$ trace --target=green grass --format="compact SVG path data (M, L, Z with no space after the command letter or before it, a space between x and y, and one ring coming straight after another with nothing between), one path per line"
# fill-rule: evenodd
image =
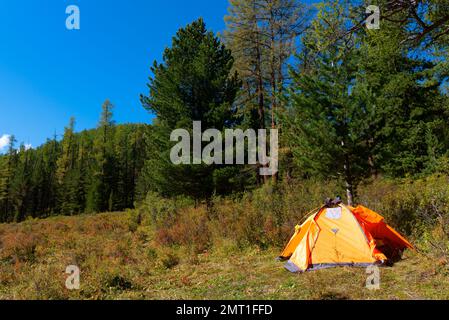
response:
M370 291L365 286L367 275L365 269L344 267L298 274L291 274L283 268L283 263L274 260L282 248L272 248L265 250L254 248L239 249L232 243L226 241L199 255L184 247L168 248L157 246L154 242L152 228L132 225L129 213L111 213L92 216L61 217L44 220L29 221L19 224L0 225L0 299L219 299L444 299L449 299L449 269L444 262L438 262L416 252L406 252L403 260L390 267L381 268L380 290ZM72 264L79 265L81 272L81 290L71 291L65 288L65 267Z

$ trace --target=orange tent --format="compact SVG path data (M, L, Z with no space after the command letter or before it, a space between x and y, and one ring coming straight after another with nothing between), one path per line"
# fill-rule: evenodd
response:
M325 206L309 216L301 226L296 226L294 234L280 256L281 259L289 259L285 267L292 272L302 272L307 270L338 266L365 266L393 261L399 257L406 248L414 249L412 245L396 231L385 223L383 217L367 208L360 206L354 208L341 204L330 206Z

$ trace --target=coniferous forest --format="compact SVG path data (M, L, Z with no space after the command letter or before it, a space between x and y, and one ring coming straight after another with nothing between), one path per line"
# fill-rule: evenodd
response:
M163 55L163 60L154 63L148 85L149 92L141 96L142 106L157 117L153 124L137 124L115 125L113 117L113 105L107 99L103 104L97 128L76 133L76 119L70 119L62 139L54 138L36 149L27 150L12 138L7 151L0 159L0 222L20 221L26 218L121 210L132 207L150 191L158 193L165 197L183 195L205 201L214 194L225 195L252 189L267 182L267 177L258 176L257 169L249 166L207 165L176 166L169 162L170 132L178 128L191 129L192 121L201 121L204 128L281 129L280 172L269 180L321 178L339 179L353 198L358 184L364 179L379 175L397 178L430 174L447 167L449 140L449 108L447 92L447 33L440 21L447 12L443 2L425 2L415 9L421 17L412 17L406 8L390 9L391 16L383 20L380 30L370 30L358 21L363 15L364 4L356 5L343 1L330 1L311 8L297 0L232 0L226 21L227 29L219 36L208 30L202 18L179 30ZM425 19L429 25L423 28L420 19Z
M133 206L139 193L137 189L139 175L144 164L146 153L146 138L150 129L147 125L115 125L112 112L113 106L109 101L105 101L97 128L75 133L75 119L71 119L64 131L63 140L50 139L43 145L35 149L26 149L24 145L17 146L14 137L10 140L7 154L1 157L1 175L0 193L2 222L22 221L28 217L46 217L60 214L65 215L122 210Z

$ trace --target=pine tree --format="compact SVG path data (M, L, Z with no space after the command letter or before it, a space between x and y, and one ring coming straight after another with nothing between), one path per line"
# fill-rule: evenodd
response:
M154 152L154 158L147 162L152 172L151 186L165 195L185 194L190 195L198 199L208 197L214 192L213 175L216 166L198 165L187 165L177 166L172 164L169 157L171 148L174 144L170 140L170 135L173 130L183 128L192 132L193 121L201 121L203 130L210 128L222 130L235 124L232 105L240 85L236 75L231 74L233 59L231 54L214 34L207 30L204 21L200 19L179 30L173 39L172 46L166 49L163 56L163 63L154 63L152 70L154 77L150 79L149 87L150 91L149 96L142 96L141 100L145 108L157 116L154 127L154 134L151 148Z

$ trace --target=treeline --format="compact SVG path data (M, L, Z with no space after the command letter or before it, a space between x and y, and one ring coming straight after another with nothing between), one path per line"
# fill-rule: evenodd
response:
M370 31L363 25L367 4L335 0L316 5L313 10L298 0L231 0L229 13L225 18L227 28L220 37L209 31L201 18L176 32L170 47L166 48L161 62L154 61L148 85L149 93L140 96L143 106L156 117L152 126L136 125L114 126L110 102L104 104L101 120L96 130L74 134L74 121L67 127L62 142L54 140L35 150L15 149L13 140L7 156L0 158L0 205L2 221L21 220L28 216L119 210L130 207L149 192L167 197L186 196L199 201L208 200L214 195L239 194L271 181L318 178L336 180L346 188L348 203L355 201L357 186L366 178L380 176L399 177L424 175L443 170L449 162L449 99L446 86L449 75L448 55L449 31L444 23L448 12L443 3L432 1L411 2L407 6L400 2L395 10L387 1L377 1L384 17L380 22L380 29ZM279 173L271 177L259 176L260 165L175 165L170 160L170 151L175 142L169 140L172 130L183 128L192 133L192 121L201 121L203 130L213 128L222 133L228 128L253 129L280 129Z
M448 8L438 3L422 2L396 10L381 0L378 4L388 18L382 19L380 29L370 30L363 25L367 4L336 0L317 4L314 12L298 0L231 0L226 29L221 39L206 29L204 21L200 19L180 30L173 39L172 46L165 50L162 63L155 62L149 84L149 94L141 97L144 107L157 116L153 132L158 137L147 162L153 169L150 189L165 196L184 195L205 200L212 194L240 192L272 180L321 178L338 180L345 186L349 203L353 203L357 186L363 179L380 175L395 177L414 176L438 171L447 158L449 147L449 100L446 88L449 72L447 59L448 35L440 24ZM178 127L192 132L192 121L202 121L203 129L212 128L222 131L227 128L280 129L280 173L272 177L259 177L257 166L191 165L177 166L169 162L170 132ZM416 18L426 21L428 28L416 27Z
M0 157L0 222L20 221L30 217L46 217L59 214L72 215L88 212L115 211L133 207L137 194L137 181L146 156L146 142L149 126L137 124L115 125L112 116L112 104L107 100L103 105L100 121L96 129L75 133L75 119L71 119L65 130L62 140L53 139L36 149L26 149L23 144L17 149L15 139L11 138L6 155Z

